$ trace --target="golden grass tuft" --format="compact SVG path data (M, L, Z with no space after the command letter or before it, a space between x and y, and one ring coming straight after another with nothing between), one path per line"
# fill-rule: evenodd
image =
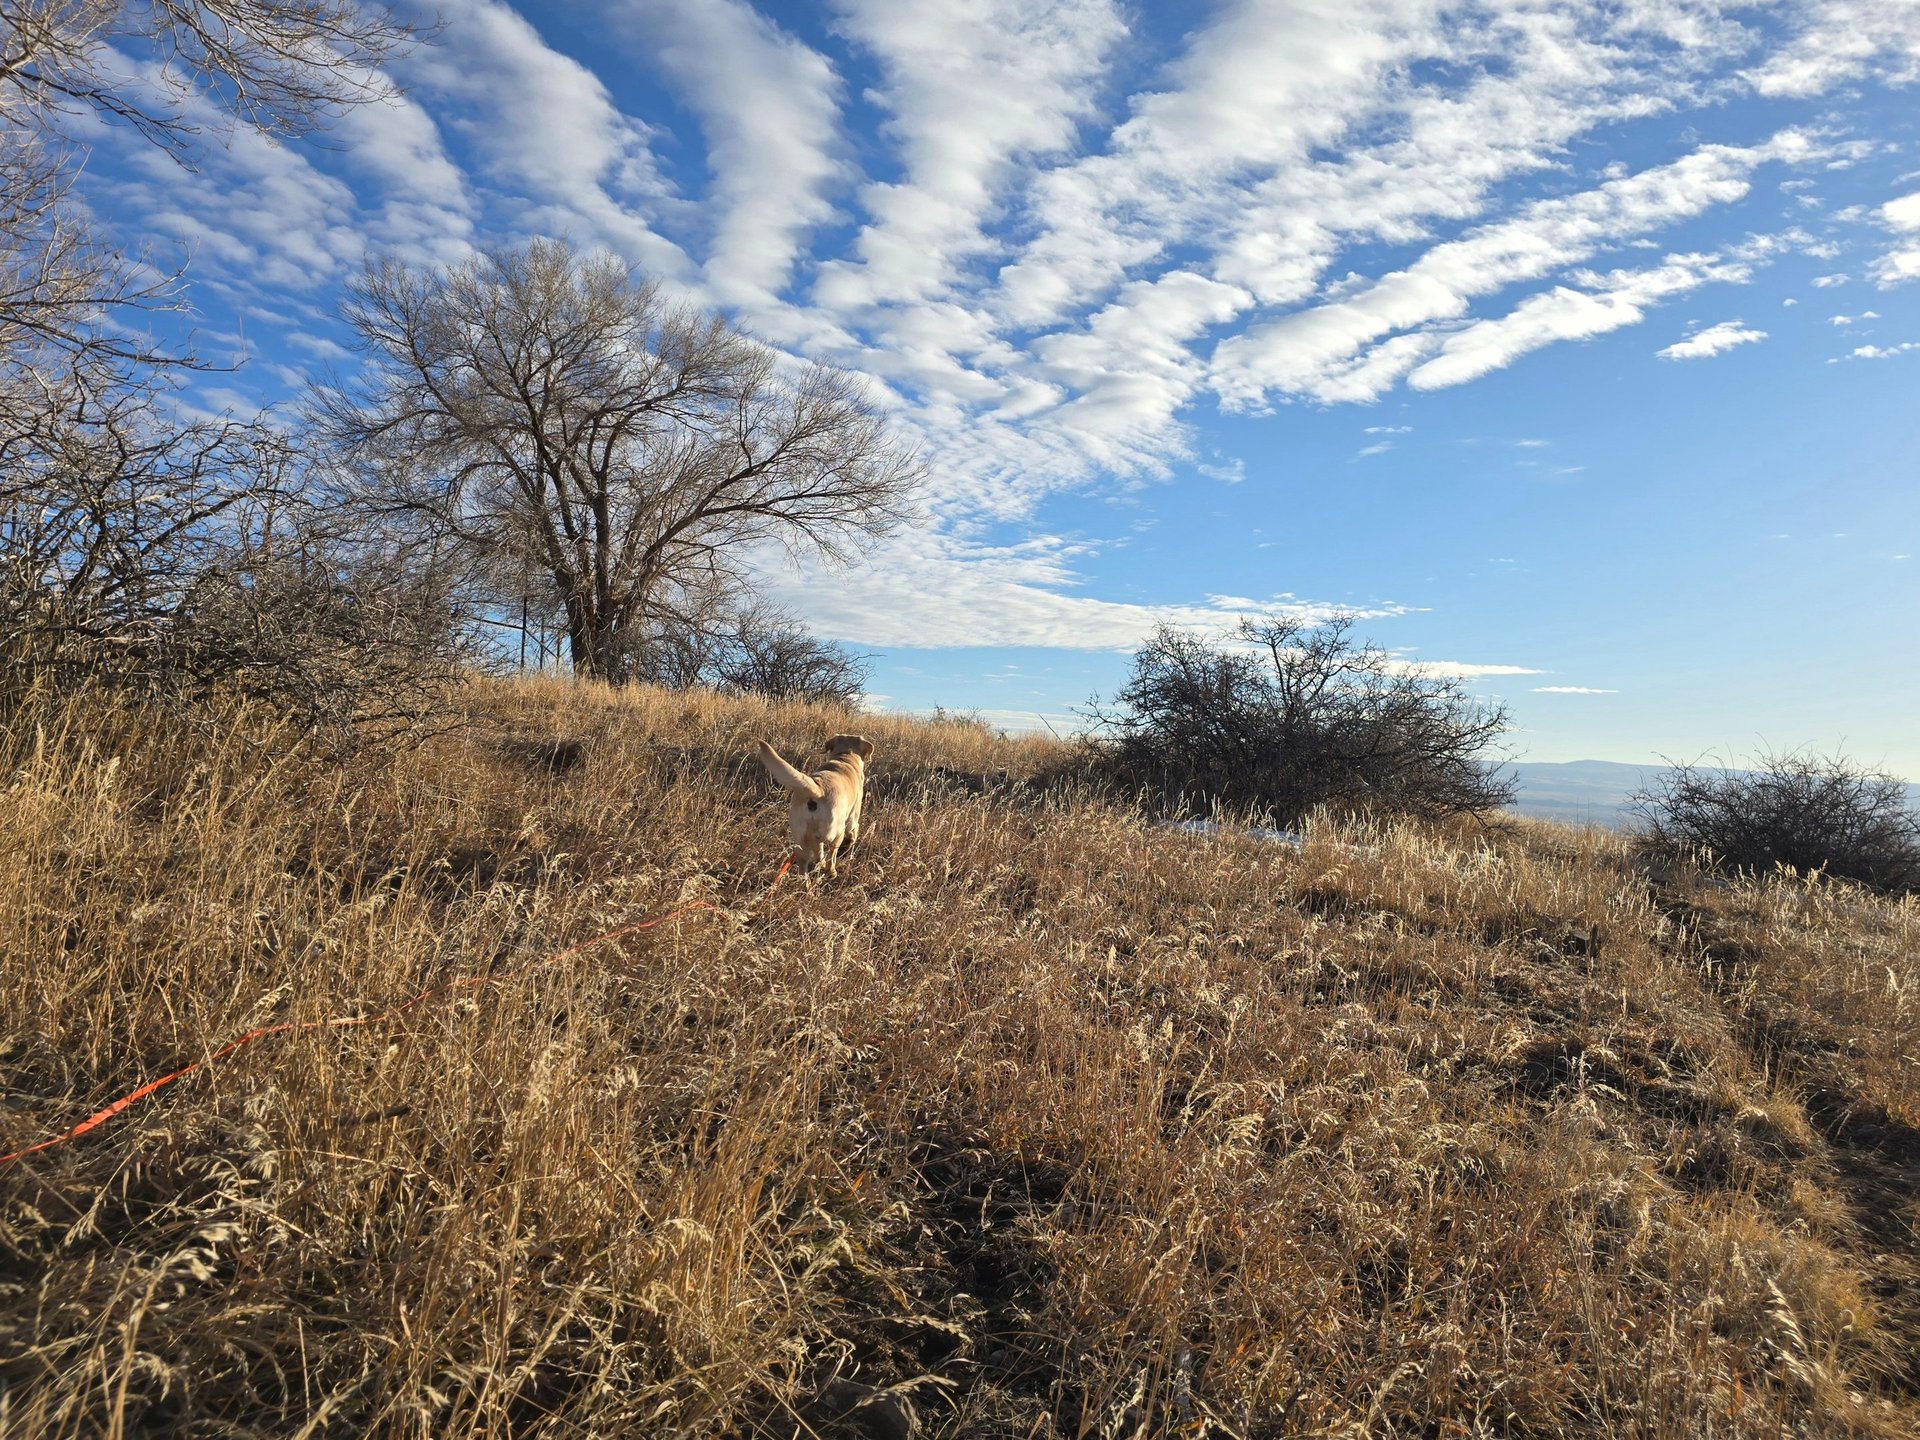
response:
M37 704L0 737L0 1151L35 1141L254 1025L373 1013L458 976L500 974L698 898L717 906L497 984L451 992L378 1027L280 1034L213 1064L81 1139L0 1167L0 1434L11 1436L1248 1435L1910 1436L1920 1422L1918 907L1836 885L1648 876L1620 836L1517 821L1482 827L1317 826L1301 848L1157 831L1120 803L1059 783L1060 747L968 726L534 679L472 686L465 723L405 753L318 757L257 709L187 728L98 696ZM747 754L754 735L806 756L847 727L878 743L866 837L836 883L791 879L762 899L783 853L783 807Z

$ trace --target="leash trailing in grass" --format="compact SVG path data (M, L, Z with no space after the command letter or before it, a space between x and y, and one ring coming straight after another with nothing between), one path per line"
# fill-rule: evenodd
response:
M0 1166L77 1139L102 1126L144 1098L257 1041L277 1034L320 1029L366 1027L390 1021L434 997L490 983L502 984L550 966L585 951L652 928L690 913L719 910L713 901L702 898L654 918L625 926L558 952L530 965L498 975L464 977L421 992L399 1005L373 1016L341 1017L257 1027L221 1045L210 1055L143 1084L90 1115L68 1131L12 1152L0 1154ZM794 862L789 856L756 903L763 901L782 881Z

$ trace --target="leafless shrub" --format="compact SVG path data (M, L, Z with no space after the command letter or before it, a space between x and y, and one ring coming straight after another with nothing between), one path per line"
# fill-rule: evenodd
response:
M177 693L234 692L269 702L307 729L360 736L436 726L453 717L445 702L457 673L481 663L483 652L455 597L431 573L395 554L337 542L289 524L284 538L262 532L245 535L245 546L202 576L159 651L163 680Z
M298 451L286 435L263 421L180 418L162 369L82 349L37 367L13 367L0 374L0 656L6 693L16 699L37 684L67 688L96 681L152 696L191 701L220 689L273 700L305 727L418 718L469 645L444 584L403 551L350 535L307 496Z
M1632 805L1655 847L1702 852L1729 871L1761 875L1783 866L1804 874L1822 872L1886 890L1920 890L1920 817L1911 806L1903 780L1855 765L1843 758L1792 752L1761 754L1746 770L1724 770L1696 764L1671 767L1634 795Z
M409 523L467 557L476 577L492 576L499 608L513 612L526 600L501 577L535 576L534 604L562 612L573 667L594 678L617 679L633 634L668 628L699 610L714 591L738 590L745 550L766 542L838 557L898 520L917 471L856 379L816 365L787 374L772 351L730 330L722 320L673 303L611 255L581 256L563 242L540 240L437 273L386 260L370 265L346 310L366 360L359 380L318 391L310 418L337 458L344 492L382 523Z
M265 429L228 421L177 423L165 410L158 382L73 356L62 368L19 368L0 375L0 597L13 643L52 663L71 642L102 641L147 628L179 610L186 590L211 562L230 512L250 497L268 501L282 490L286 451Z
M814 636L793 613L761 601L726 609L710 621L669 624L630 640L625 677L678 690L699 685L727 693L855 706L864 694L868 676L867 659L842 645Z
M411 38L384 10L343 0L12 0L0 7L0 619L6 695L97 680L150 695L200 695L215 687L271 698L307 724L395 717L417 711L418 692L444 676L454 642L441 592L420 573L402 579L395 548L341 540L304 501L294 447L268 423L183 416L174 386L198 361L140 337L137 322L155 310L181 308L177 277L156 272L97 238L87 211L69 196L77 165L65 139L74 114L121 120L184 164L207 115L279 138L307 133L336 109L389 94L375 67Z
M108 687L170 702L196 705L218 694L266 700L303 730L412 727L435 716L456 668L477 658L478 646L448 593L404 557L338 541L297 498L263 487L169 488L158 482L100 508L36 576L24 564L10 563L0 587L0 655L9 705L38 688Z
M1351 616L1314 627L1281 617L1241 625L1241 647L1219 646L1193 634L1163 627L1134 657L1132 675L1108 707L1095 706L1092 717L1105 733L1096 740L1101 768L1117 783L1149 789L1170 805L1191 809L1222 805L1264 812L1292 824L1318 809L1389 812L1431 818L1496 809L1511 798L1513 783L1496 777L1488 762L1488 749L1507 726L1504 707L1477 701L1455 680L1397 663L1380 648L1353 642Z

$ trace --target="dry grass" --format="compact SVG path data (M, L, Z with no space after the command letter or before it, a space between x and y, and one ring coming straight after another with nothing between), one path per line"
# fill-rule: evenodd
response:
M528 682L475 688L473 724L396 758L303 757L257 712L189 732L94 699L31 712L0 739L0 1149L34 1140L253 1024L374 1012L433 982L510 968L699 896L723 907L367 1029L286 1034L237 1053L74 1142L0 1168L0 1432L7 1436L844 1434L1911 1435L1920 1419L1916 906L1798 882L1714 887L1687 873L1648 879L1615 836L1518 823L1491 830L1320 829L1302 850L1162 833L1095 796L965 779L1038 774L1059 757L967 726L860 719L879 747L867 838L837 883L788 882L755 907L780 858L783 805L743 757L751 733L810 756L843 715Z

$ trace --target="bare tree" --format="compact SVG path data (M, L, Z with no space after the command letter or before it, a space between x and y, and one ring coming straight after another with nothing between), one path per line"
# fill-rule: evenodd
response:
M222 518L249 498L265 503L280 494L285 467L280 444L269 432L235 422L177 422L157 403L152 386L109 374L105 382L78 358L61 370L39 369L0 374L0 406L14 422L0 430L0 600L13 632L16 659L56 663L71 646L148 634L179 608L187 588L221 543Z
M184 162L198 130L187 114L187 101L204 94L231 120L278 138L308 134L340 107L379 99L386 91L377 69L415 37L382 7L355 0L0 0L0 117L51 127L64 114L83 109L124 121ZM114 52L126 51L148 62L137 77L128 75Z
M67 122L85 113L123 121L184 164L191 160L196 117L211 114L282 138L307 132L334 110L388 93L372 68L410 37L380 10L348 0L0 0L0 654L9 678L86 675L176 692L213 682L279 694L303 713L345 715L374 692L397 693L395 661L429 636L445 657L448 631L421 625L430 589L413 598L394 588L399 551L372 565L373 550L331 534L299 494L296 453L284 434L263 423L183 417L172 390L194 359L138 337L144 314L183 305L175 276L157 274L96 235L88 211L70 197L78 165Z
M390 93L377 68L416 37L382 8L351 0L0 0L0 298L0 357L16 364L22 343L93 349L154 364L166 358L98 324L112 310L171 302L176 296L169 277L155 278L95 238L87 212L67 202L76 164L66 132L71 117L86 113L124 121L183 164L190 164L199 129L188 106L198 96L212 103L198 110L281 139L306 134L343 107L377 101ZM124 57L142 62L130 74Z
M900 518L916 469L856 379L820 366L796 366L712 316L675 303L612 256L582 256L562 241L538 240L439 273L384 260L369 267L345 310L367 360L358 382L323 387L312 406L313 428L332 446L351 494L375 515L423 527L497 575L539 574L547 602L563 612L571 660L579 673L617 680L629 633L683 621L717 589L734 589L745 550L767 540L837 558Z
M1176 806L1225 804L1255 808L1292 824L1318 807L1407 813L1430 818L1495 809L1509 801L1514 785L1495 776L1487 751L1507 726L1504 707L1478 701L1452 679L1422 672L1352 638L1353 617L1341 616L1316 627L1282 617L1242 623L1239 646L1221 646L1189 633L1164 627L1134 655L1131 677L1109 706L1095 706L1092 717L1106 730L1105 769L1123 783L1145 786Z
M1838 759L1799 752L1760 755L1748 770L1725 770L1699 765L1673 766L1633 796L1632 805L1654 845L1703 852L1712 863L1739 872L1764 874L1780 865L1805 873L1821 871L1887 890L1920 890L1920 821L1903 780Z
M375 68L415 37L381 8L354 0L0 0L0 360L7 382L0 424L14 433L37 422L36 389L62 389L48 371L84 372L85 388L99 395L121 382L145 391L153 370L188 367L192 361L134 337L128 313L181 304L174 276L157 275L96 236L88 210L70 200L78 160L66 129L76 114L121 119L182 163L189 163L198 129L187 113L190 99L209 101L198 110L279 138L304 134L342 107L379 100L391 92Z
M415 554L347 532L305 493L298 452L285 435L265 425L225 419L181 421L155 392L155 375L98 377L80 355L63 370L0 375L0 385L31 383L34 391L10 411L34 423L0 430L0 680L0 700L17 701L34 684L97 681L164 699L196 699L216 691L266 697L308 728L372 722L410 724L430 713L433 697L472 646L453 595Z

